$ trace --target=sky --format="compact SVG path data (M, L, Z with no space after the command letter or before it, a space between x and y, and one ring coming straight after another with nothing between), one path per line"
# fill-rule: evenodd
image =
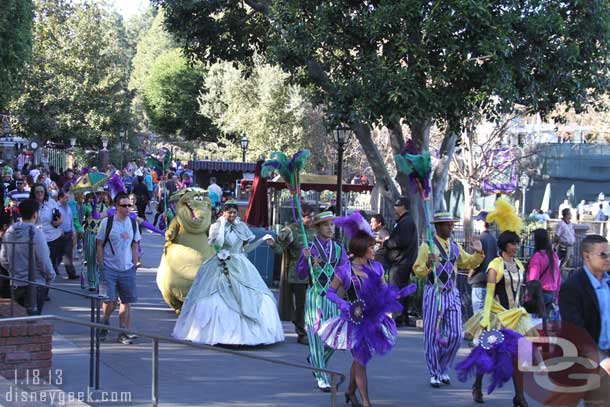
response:
M117 9L125 19L128 19L139 11L145 9L149 4L149 0L111 0L111 3L114 3Z

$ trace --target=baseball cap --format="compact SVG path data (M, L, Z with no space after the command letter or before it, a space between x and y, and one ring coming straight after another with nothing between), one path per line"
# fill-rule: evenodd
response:
M410 207L410 200L408 197L402 196L401 196L394 201L394 207L399 207L401 206L407 209L411 208Z

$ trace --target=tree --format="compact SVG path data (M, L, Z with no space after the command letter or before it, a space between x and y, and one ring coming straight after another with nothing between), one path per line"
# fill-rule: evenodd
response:
M305 91L301 87L288 83L289 75L282 72L279 68L256 62L247 78L244 74L245 67L228 63L217 63L210 66L200 98L200 114L210 118L220 131L229 136L225 142L236 146L241 135L247 135L249 142L249 157L257 157L267 155L272 151L295 151L306 147L313 151L312 164L319 171L328 166L328 152L325 148L324 140L327 136L320 112L311 104Z
M373 142L370 129L376 124L387 126L390 132L392 149L396 154L404 146L401 122L407 124L418 147L428 149L430 128L435 123L445 126L447 139L455 138L473 111L486 102L484 116L510 110L515 102L546 115L561 101L580 111L607 88L608 53L610 49L609 4L603 1L571 2L541 0L527 1L459 1L425 2L410 0L352 2L343 0L328 2L293 0L284 1L262 0L187 2L172 0L152 0L166 10L168 27L183 41L188 54L202 61L211 62L223 60L251 63L254 55L261 55L292 74L293 78L314 91L318 101L339 121L347 121L355 132L382 189L390 197L398 193L383 162L383 158ZM449 156L455 143L443 143L442 155ZM405 176L398 176L403 191L407 192ZM435 178L438 184L446 168Z
M199 114L199 108L197 98L203 85L205 71L200 64L189 65L181 50L176 48L160 55L150 68L148 75L144 77L141 91L144 110L150 121L150 129L166 136L174 135L191 140L214 140L217 132L208 118Z
M150 131L150 125L149 120L144 109L142 92L145 80L148 76L151 68L157 59L163 54L173 49L178 48L178 45L169 33L166 32L163 25L164 21L164 13L151 7L141 19L132 19L134 22L139 21L142 26L136 29L140 34L137 39L136 46L136 52L132 62L132 69L130 74L129 89L133 94L131 110L135 126L138 130L143 132ZM132 33L132 37L136 36Z
M120 16L104 7L92 2L74 3L61 0L44 1L37 0L35 4L34 33L32 60L27 66L24 81L18 97L11 102L11 108L18 118L18 129L31 137L37 136L41 139L66 142L68 136L76 136L81 146L99 146L99 139L103 134L117 139L119 128L128 124L130 96L127 87L129 64L125 31Z
M2 90L0 93L0 110L5 107L19 85L23 71L31 55L33 8L32 0L4 0L2 6L2 13L0 13L0 62L0 84L2 84Z

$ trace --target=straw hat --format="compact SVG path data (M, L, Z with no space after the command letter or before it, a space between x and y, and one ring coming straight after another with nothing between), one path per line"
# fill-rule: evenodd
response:
M329 211L325 211L315 215L312 222L315 225L328 220L334 220L336 217L333 212Z
M433 219L430 223L435 223L454 222L458 222L459 220L455 218L448 212L438 212L433 215Z

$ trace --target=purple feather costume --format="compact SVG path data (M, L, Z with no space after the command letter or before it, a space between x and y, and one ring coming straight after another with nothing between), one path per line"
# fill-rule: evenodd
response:
M331 348L343 350L350 349L354 358L363 366L367 364L374 354L382 355L390 351L394 345L398 333L394 321L387 313L398 312L402 310L402 306L398 300L400 295L397 287L385 284L383 280L383 267L377 261L371 261L369 266L364 266L362 271L366 273L367 278L360 277L346 270L335 274L341 281L342 286L346 290L348 299L352 305L349 314L343 313L324 322L318 327L317 332L324 343ZM362 317L354 318L352 310L354 304L362 304Z

